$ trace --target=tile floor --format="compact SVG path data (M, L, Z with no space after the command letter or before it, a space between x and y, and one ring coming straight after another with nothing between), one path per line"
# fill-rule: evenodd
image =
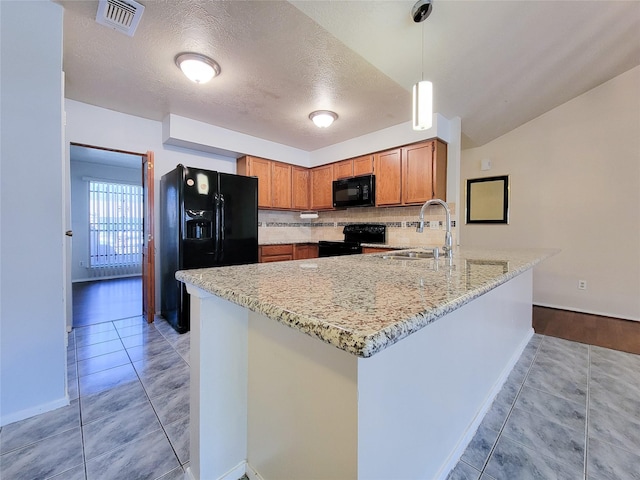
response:
M150 326L138 316L74 329L70 336L68 348L68 382L71 405L3 427L0 431L0 479L7 480L55 479L66 480L160 479L165 480L182 479L189 460L189 333L180 336L161 318Z
M69 344L69 382L72 405L3 427L0 431L0 476L3 480L58 479L181 479L189 460L188 436L189 424L189 334L178 336L163 319L149 326L138 317L75 329ZM640 356L535 334L461 459L449 476L449 480L520 480L535 479L640 480Z
M459 462L449 476L449 480L526 480L531 479L586 480L640 480L640 356L536 334L531 341L483 420L475 436Z

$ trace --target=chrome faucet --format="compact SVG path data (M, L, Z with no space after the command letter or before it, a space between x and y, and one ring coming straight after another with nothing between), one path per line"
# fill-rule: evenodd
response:
M419 216L419 225L416 230L418 233L422 233L424 229L424 213L427 206L434 205L441 205L445 209L446 217L446 224L445 243L443 247L443 252L446 256L451 258L453 253L452 250L451 221L450 209L445 201L438 199L432 199L425 202L421 208Z

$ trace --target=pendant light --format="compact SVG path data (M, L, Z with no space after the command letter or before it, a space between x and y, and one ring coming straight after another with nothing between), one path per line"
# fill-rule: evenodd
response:
M414 130L425 130L431 128L432 124L433 108L433 87L432 82L424 80L424 23L422 29L422 40L421 51L422 71L421 81L417 82L413 87L413 113L412 117ZM414 6L412 10L412 17L414 22L418 23L422 22L430 15L432 8L431 0L419 0Z

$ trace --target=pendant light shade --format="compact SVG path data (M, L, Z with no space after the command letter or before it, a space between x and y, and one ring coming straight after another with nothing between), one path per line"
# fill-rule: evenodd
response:
M221 70L219 65L213 60L203 55L194 53L182 53L176 56L175 61L176 65L180 68L187 78L196 83L203 84L211 80L214 76L219 75Z
M433 89L432 82L422 80L413 86L413 130L425 130L431 128L432 124L433 106Z

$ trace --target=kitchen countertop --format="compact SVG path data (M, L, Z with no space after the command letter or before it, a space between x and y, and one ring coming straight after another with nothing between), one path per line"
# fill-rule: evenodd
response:
M511 250L459 248L455 249L453 258L426 259L401 261L383 259L381 254L358 255L180 271L175 274L177 279L266 316L359 357L370 357L420 329L534 266L558 251L547 249L517 249Z

